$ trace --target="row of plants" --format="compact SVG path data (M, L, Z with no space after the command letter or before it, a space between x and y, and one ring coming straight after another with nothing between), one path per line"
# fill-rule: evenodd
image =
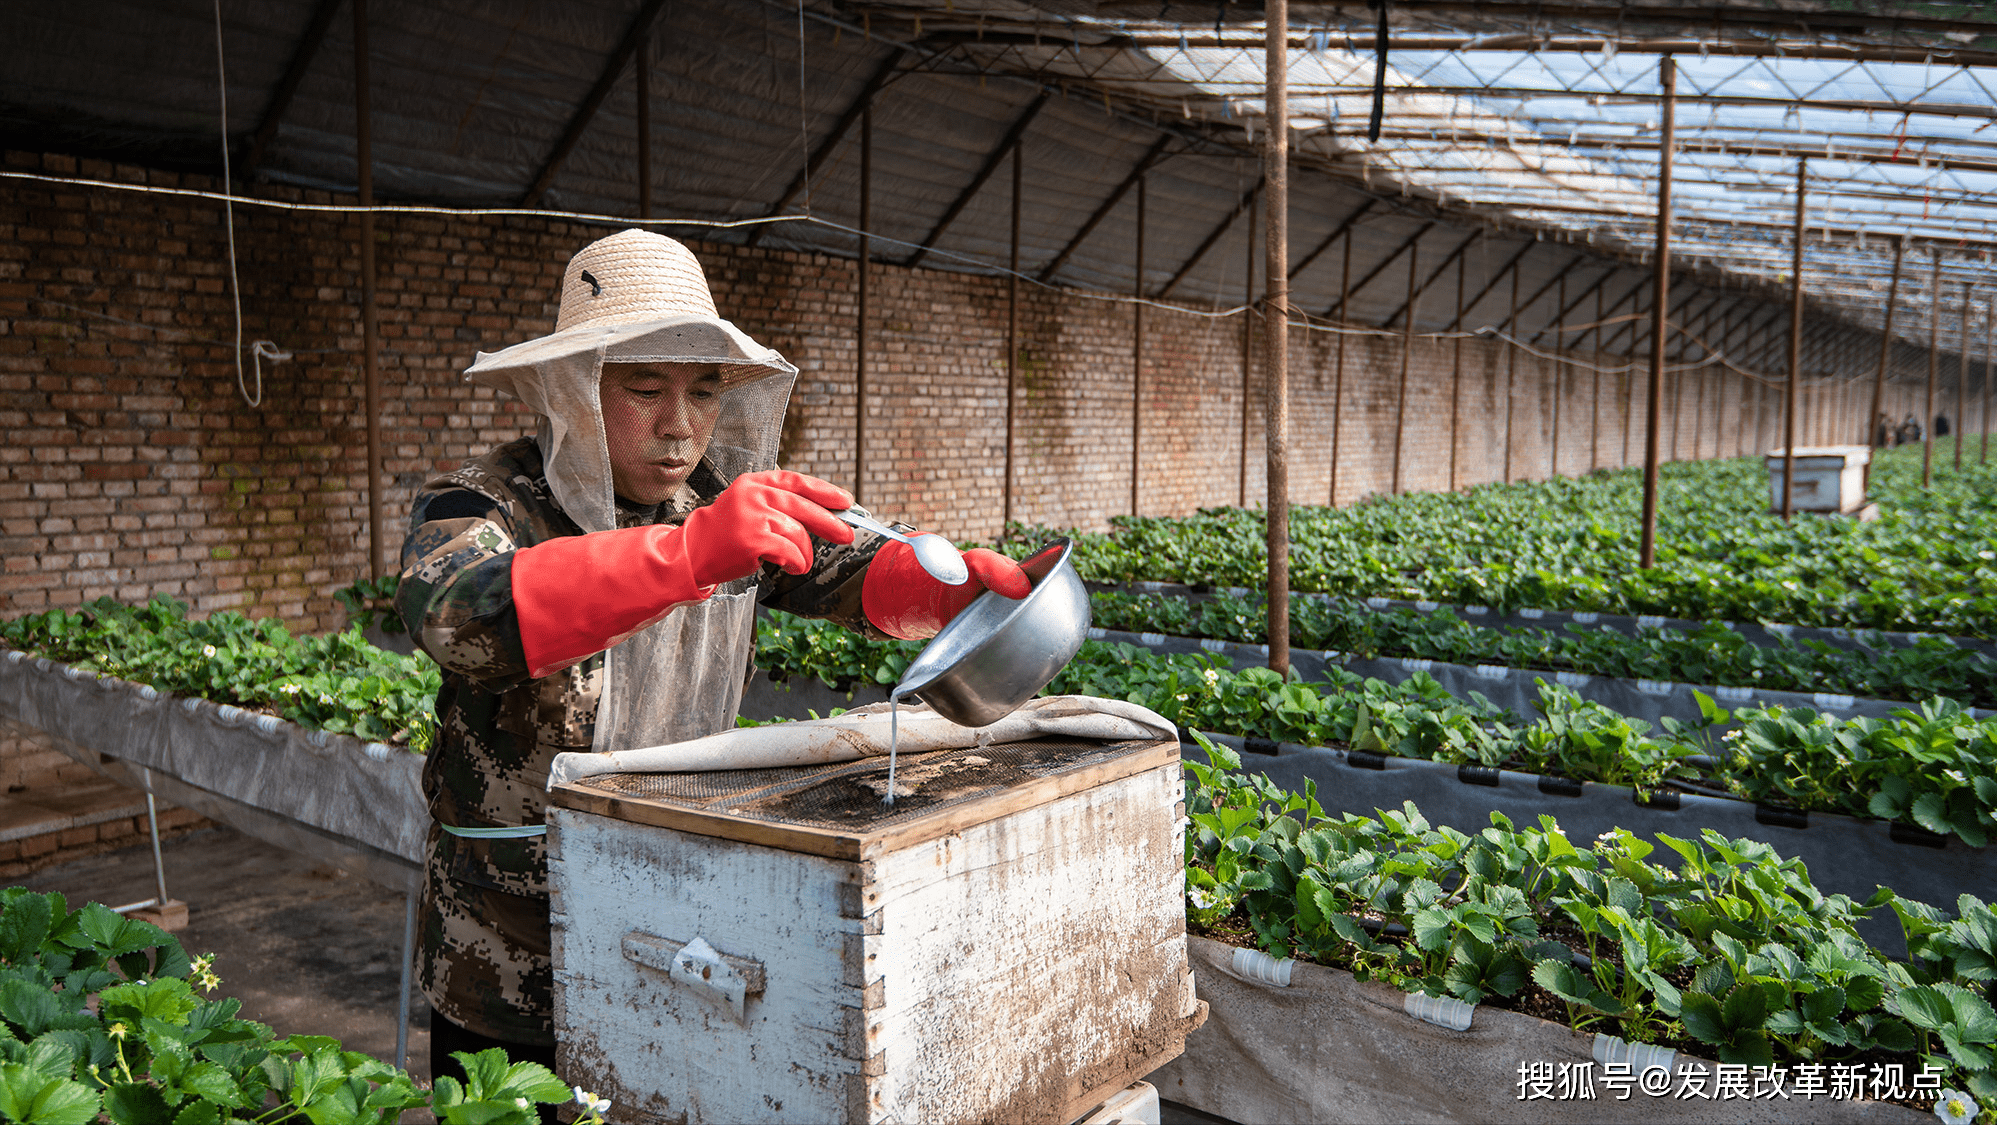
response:
M1395 685L1333 669L1322 679L1305 683L1261 667L1236 671L1212 653L1161 654L1132 645L1090 641L1047 688L1049 694L1093 695L1138 702L1186 729L1201 729L1307 745L1355 749L1455 764L1478 764L1634 788L1642 793L1672 784L1781 807L1901 821L1981 847L1997 832L1997 718L1976 719L1951 699L1931 699L1885 718L1836 718L1806 708L1744 707L1730 712L1702 694L1703 723L1666 720L1657 728L1541 680L1535 716L1519 717L1479 696L1460 701L1424 672ZM824 622L775 613L758 620L758 663L774 678L813 677L839 689L896 683L918 643L868 640Z
M1458 664L1499 664L1522 669L1568 670L1609 677L1808 692L1824 691L1889 700L1913 700L1943 696L1970 706L1997 707L1997 659L1936 636L1909 645L1856 653L1813 640L1758 646L1720 622L1708 622L1691 632L1640 627L1635 635L1570 623L1561 630L1482 627L1445 611L1377 610L1343 599L1309 596L1291 600L1289 637L1294 647L1350 653L1363 658L1390 656L1423 658ZM1100 592L1091 595L1094 623L1107 628L1254 643L1268 640L1263 597L1222 593L1203 600L1173 595Z
M1663 465L1655 567L1637 567L1642 479L1636 470L1594 472L1579 478L1474 487L1458 492L1379 496L1344 508L1298 505L1291 510L1290 582L1294 590L1490 606L1505 611L1523 607L1820 626L1932 631L1997 639L1997 467L1973 463L1956 472L1938 457L1934 487L1921 488L1919 450L1881 452L1871 479L1881 518L1872 521L1810 516L1787 521L1768 514L1768 478L1759 457ZM1072 535L1082 578L1104 582L1154 580L1257 589L1266 583L1266 522L1260 509L1211 508L1188 517L1116 517L1108 534L1009 526L1007 540L1037 542L1053 534Z
M1884 719L1835 719L1806 709L1746 708L1730 713L1702 697L1706 723L1650 726L1542 682L1536 715L1520 718L1478 697L1458 701L1426 674L1394 686L1336 670L1309 684L1257 668L1235 672L1215 654L1160 655L1132 646L1088 642L1047 691L1129 699L1181 725L1308 745L1345 747L1451 763L1473 763L1648 790L1670 784L1710 789L1773 805L1902 821L1981 846L1997 828L1997 719L1976 720L1949 699L1933 699ZM250 621L228 613L190 622L183 604L157 597L142 607L124 607L106 600L0 623L0 642L53 659L182 694L269 711L299 724L427 750L436 728L432 708L440 677L428 657L390 655L352 633L294 638L275 620ZM813 677L835 687L895 684L921 644L870 639L822 621L769 612L757 624L758 663L774 678ZM1739 727L1715 738L1714 729L1730 721Z
M320 636L294 636L278 618L249 619L228 610L194 621L185 603L157 594L142 606L128 606L103 597L72 610L57 609L0 622L0 644L35 655L175 693L273 714L306 727L427 752L435 735L434 701L442 681L439 669L427 656L389 653L365 641L357 629Z
M242 1018L240 1000L219 995L213 955L192 959L171 934L93 902L72 910L60 894L38 894L16 887L0 890L0 1119L31 1125L219 1125L223 1122L307 1121L320 1125L397 1122L405 1110L425 1110L447 1125L530 1125L540 1120L538 1105L577 1102L578 1123L601 1125L608 1103L561 1081L538 1062L510 1063L501 1049L452 1056L464 1066L466 1081L443 1075L425 1090L405 1071L318 1035L279 1036L266 1024Z
M1577 847L1550 816L1523 828L1497 812L1477 835L1428 824L1413 803L1373 816L1327 817L1312 787L1297 795L1239 769L1239 757L1201 737L1210 763L1188 763L1187 912L1192 928L1282 957L1306 958L1410 991L1523 1010L1569 1024L1747 1065L1797 1065L1857 1060L1900 1061L1925 1078L1903 1097L1952 1121L1995 1119L1973 1099L1997 1106L1997 1016L1984 994L1997 977L1997 914L1979 898L1963 893L1950 912L1880 889L1864 902L1818 892L1800 860L1784 859L1766 844L1706 831L1699 840L1659 836L1674 854L1653 859L1654 846L1620 828ZM1873 912L1888 909L1898 921L1910 955L1900 962L1867 945L1854 926Z

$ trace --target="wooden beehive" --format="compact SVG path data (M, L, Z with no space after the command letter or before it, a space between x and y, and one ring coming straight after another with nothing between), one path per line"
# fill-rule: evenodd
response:
M880 759L812 768L600 777L557 788L549 815L557 1028L563 1077L612 1100L612 1119L633 1122L1069 1122L1177 1054L1200 1017L1185 950L1183 903L1183 781L1176 742L1100 743L1045 739L901 757L895 806L882 805L887 766Z

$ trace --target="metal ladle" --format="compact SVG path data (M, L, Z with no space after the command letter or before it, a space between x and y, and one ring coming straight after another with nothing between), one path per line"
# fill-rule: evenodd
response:
M969 581L969 571L961 553L947 539L932 533L912 537L896 531L854 508L833 513L836 517L852 526L907 544L913 549L917 561L928 574L947 585L961 585Z

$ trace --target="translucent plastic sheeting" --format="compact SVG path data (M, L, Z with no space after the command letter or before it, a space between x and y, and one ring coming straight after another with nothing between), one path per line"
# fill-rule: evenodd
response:
M1190 935L1187 944L1199 998L1210 1005L1208 1023L1187 1038L1185 1054L1147 1077L1164 1099L1233 1121L1270 1123L1419 1122L1514 1122L1542 1125L1603 1121L1677 1123L1794 1122L1931 1123L1932 1115L1888 1103L1799 1098L1720 1099L1714 1062L1680 1054L1671 1061L1671 1096L1655 1097L1630 1089L1626 1101L1603 1085L1598 1036L1522 1014L1478 1007L1467 1030L1455 1031L1416 1019L1405 1011L1405 995L1381 982L1358 982L1347 972L1307 963L1293 964L1286 988L1237 974L1234 947ZM1563 1066L1571 1081L1584 1064L1592 1098L1522 1097L1535 1062L1556 1082ZM1682 1067L1698 1078L1699 1093L1677 1097Z
M397 890L411 890L419 879L429 818L418 780L424 759L404 751L304 728L270 716L158 692L150 687L90 673L11 650L0 656L0 717L47 734L57 748L123 782L189 808L279 846L318 858Z

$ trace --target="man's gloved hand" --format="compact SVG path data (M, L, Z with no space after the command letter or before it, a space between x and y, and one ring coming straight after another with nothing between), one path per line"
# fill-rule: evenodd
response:
M929 639L988 588L1010 598L1024 598L1032 589L1029 578L1015 561L996 552L978 547L962 553L971 577L962 585L950 586L929 575L916 560L914 550L906 544L893 540L883 545L869 564L862 591L862 607L868 619L885 633L904 640Z
M606 649L659 620L677 606L706 599L719 584L754 574L766 560L795 575L809 569L813 556L812 535L840 544L851 543L854 531L826 509L851 507L851 494L827 482L794 472L770 471L743 475L711 504L692 512L681 527L659 525L605 531L556 539L512 552L511 583L529 675L539 679Z
M709 587L751 575L766 561L795 576L809 570L814 554L812 535L840 545L853 542L853 529L831 513L854 505L850 492L817 478L785 470L750 473L735 480L712 504L694 511L685 521L686 551L695 584Z

